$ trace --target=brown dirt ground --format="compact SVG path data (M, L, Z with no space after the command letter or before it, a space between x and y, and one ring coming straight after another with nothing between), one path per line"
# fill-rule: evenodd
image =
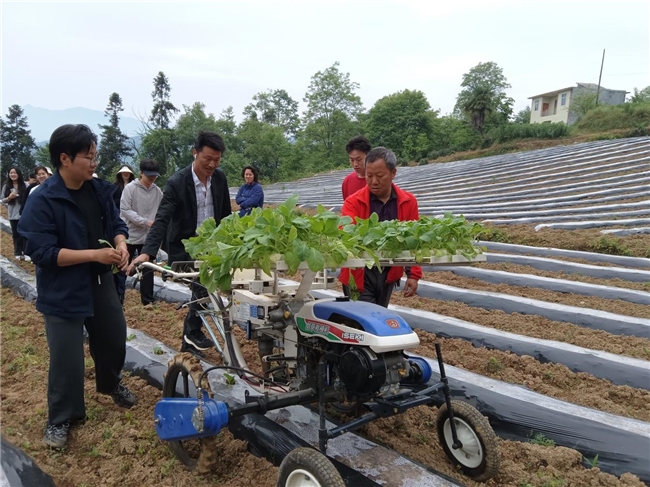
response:
M570 250L574 250L650 258L650 235L633 235L621 237L609 236L601 234L599 229L588 229L572 230L550 229L546 228L538 232L534 230L534 225L496 225L486 224L486 233L480 239L539 247L550 247Z
M211 475L200 477L185 470L156 436L151 424L152 409L161 393L136 377L125 377L127 384L138 395L139 404L127 411L115 407L110 399L94 392L92 361L87 359L86 401L89 418L85 425L73 429L67 452L53 451L39 444L46 417L45 387L47 371L47 351L41 315L30 305L3 288L2 293L2 335L5 341L2 351L2 432L11 441L17 444L33 457L44 470L55 477L58 486L122 485L129 486L153 485L174 486L178 485L273 486L278 471L265 461L247 454L245 443L234 439L227 433L221 433L219 443L219 464ZM597 485L642 487L642 483L635 477L627 474L618 479L595 468L585 469L581 464L582 457L578 452L565 448L499 440L503 459L499 476L486 484L479 484L458 476L446 460L437 440L434 427L436 408L419 408L399 417L382 420L367 426L363 433L372 438L460 480L468 486L541 487L552 481L559 485L576 486ZM142 329L157 337L182 328L183 311L177 311L173 304L159 303L143 311L137 291L129 290L125 305L127 320L131 327ZM178 346L178 337L171 339L167 336L163 342ZM248 344L247 356L255 355Z
M476 278L471 278L457 275L450 271L425 272L423 279L427 281L467 289L487 291L529 298L549 302L579 307L596 309L628 316L644 318L650 318L650 306L610 299L567 293L558 292L525 286L517 286L505 284L491 284Z
M43 470L52 476L59 487L106 486L211 486L274 486L278 470L265 460L247 453L247 443L235 439L226 431L219 438L220 459L214 470L208 476L198 476L183 467L164 443L157 438L153 425L153 409L161 393L139 378L125 376L126 385L138 396L138 404L128 411L115 406L110 398L95 392L93 363L87 351L85 392L88 419L84 425L72 427L68 449L63 452L51 449L41 443L42 430L47 420L46 392L48 353L42 317L33 306L2 288L2 391L1 396L2 434L32 457Z
M89 419L85 426L73 430L69 451L62 454L40 446L40 438L46 418L45 394L47 353L41 319L32 306L2 290L2 335L12 346L2 346L2 431L8 439L20 446L63 486L76 485L274 485L277 470L264 460L246 454L246 445L225 433L219 436L225 461L208 477L197 477L183 468L150 428L153 407L161 393L135 377L126 377L127 383L138 395L140 403L129 412L115 408L111 400L94 392L91 379L86 384ZM623 415L648 420L650 402L646 391L616 386L586 374L574 374L565 367L552 364L545 368L531 358L506 353L476 349L460 340L444 340L443 349L446 361L486 375L524 385L545 394ZM405 299L397 292L392 303L430 310L476 323L530 336L560 340L582 346L650 359L650 340L616 336L542 318L472 308L462 304L416 298ZM509 487L563 485L616 485L642 486L639 480L627 474L618 479L594 468L587 470L580 465L581 455L575 450L499 440L503 458L500 476L486 485ZM418 408L404 415L376 422L366 427L364 434L458 479L441 452L430 418L435 422L435 409ZM136 291L128 291L125 307L129 326L143 331L175 348L179 347L185 311L164 302L143 309ZM499 227L512 243L593 251L600 237L596 230L535 232L530 228ZM614 251L622 250L631 255L650 257L650 238L646 236L615 238ZM434 335L420 333L423 353L431 355ZM2 253L11 252L11 237L1 232ZM251 365L256 355L253 344L246 344L244 352ZM212 350L206 358L217 364L221 358ZM572 399L572 388L590 391ZM93 379L92 363L88 356L87 378ZM34 271L30 263L18 263L27 270ZM462 480L468 485L485 485ZM30 375L22 373L29 366Z
M547 271L537 269L533 267L519 264L505 262L495 263L487 263L483 262L475 265L476 268L489 269L519 274L529 274L537 276L560 279L592 284L650 292L650 282L646 283L627 281L619 278L609 279L604 279L572 273Z

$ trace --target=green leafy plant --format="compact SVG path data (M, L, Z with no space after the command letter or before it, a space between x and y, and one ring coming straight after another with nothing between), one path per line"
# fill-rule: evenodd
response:
M235 385L235 377L232 375L225 373L224 374L225 380L227 385Z
M135 339L136 338L136 334L132 333L127 336L126 341L131 341Z
M224 291L230 290L233 273L238 269L259 268L269 275L274 264L281 260L285 263L290 274L295 273L303 261L313 271L337 267L349 259L358 258L379 265L379 257L392 259L407 251L413 261L421 262L425 257L438 257L459 254L471 259L481 251L473 244L482 229L480 224L467 222L464 218L447 214L442 220L423 216L418 221L402 221L394 220L380 222L376 213L367 219L342 217L319 206L315 215L305 215L295 209L299 197L295 196L276 208L254 209L252 213L243 217L233 214L222 220L218 227L213 219L206 220L197 230L197 236L184 241L186 250L193 258L202 261L199 278L211 293L218 288Z
M496 358L494 357L490 357L486 365L486 371L489 373L495 373L499 371L504 369L504 365Z
M115 249L115 248L108 240L102 239L98 239L99 243L102 244L107 245L112 248ZM119 268L116 264L113 264L111 270L112 268L112 273L114 274L118 273L120 269ZM128 239L123 240L127 243L129 243Z
M161 355L165 353L164 352L160 346L155 346L153 349L153 353L157 355Z
M533 438L529 440L530 443L538 445L545 446L554 447L555 443L553 439L547 438L544 434L540 433L537 433Z

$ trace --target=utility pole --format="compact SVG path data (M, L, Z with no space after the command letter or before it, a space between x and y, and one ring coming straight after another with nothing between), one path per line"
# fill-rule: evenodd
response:
M600 88L603 68L605 55L605 50L604 48L601 64L601 66L599 78L595 103L597 107L598 105Z

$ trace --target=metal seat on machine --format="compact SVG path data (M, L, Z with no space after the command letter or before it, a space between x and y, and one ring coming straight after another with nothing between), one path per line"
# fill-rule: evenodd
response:
M355 322L365 331L377 336L393 336L404 335L412 333L412 329L402 317L395 313L381 306L371 303L356 301L348 301L323 300L315 303L313 307L313 313L317 318L329 321L341 323L350 326L350 323L342 323L344 321L350 321Z

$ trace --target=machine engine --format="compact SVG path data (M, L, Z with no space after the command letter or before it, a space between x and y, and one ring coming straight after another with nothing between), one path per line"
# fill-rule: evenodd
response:
M354 347L342 354L338 367L338 374L349 396L362 397L381 395L389 391L398 392L400 380L408 374L409 365L402 352L391 352L380 354L376 354L367 347Z

